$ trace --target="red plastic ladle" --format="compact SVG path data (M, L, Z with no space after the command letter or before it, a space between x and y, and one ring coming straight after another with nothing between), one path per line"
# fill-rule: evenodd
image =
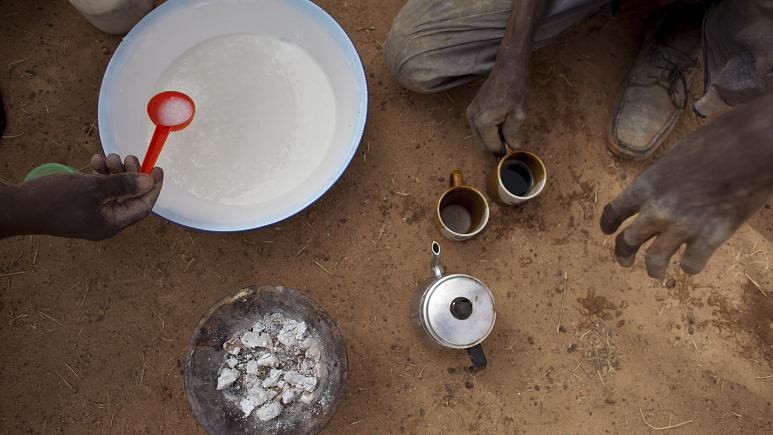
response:
M176 91L164 91L153 96L148 103L147 110L150 119L156 126L141 167L141 173L150 173L153 168L170 132L184 129L192 122L195 112L195 105L193 100L186 94Z

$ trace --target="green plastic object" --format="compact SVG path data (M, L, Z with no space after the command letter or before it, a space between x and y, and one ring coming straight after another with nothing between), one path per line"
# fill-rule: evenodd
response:
M78 170L67 165L62 164L58 163L45 163L33 169L25 176L24 181L28 181L39 178L51 175L75 173L79 172Z

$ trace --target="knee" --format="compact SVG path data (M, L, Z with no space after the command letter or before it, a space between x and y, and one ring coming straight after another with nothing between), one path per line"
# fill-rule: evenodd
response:
M384 45L385 63L390 73L396 81L409 90L420 93L431 93L436 91L438 75L433 69L432 60L426 50L422 49L421 37L411 36L410 31L406 32L403 24L396 20L391 28Z

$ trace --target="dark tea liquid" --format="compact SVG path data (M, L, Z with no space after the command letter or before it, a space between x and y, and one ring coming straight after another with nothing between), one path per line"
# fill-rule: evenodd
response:
M531 171L524 163L517 161L508 161L503 164L500 175L502 182L505 188L512 194L518 196L524 196L529 192L533 184L533 177Z

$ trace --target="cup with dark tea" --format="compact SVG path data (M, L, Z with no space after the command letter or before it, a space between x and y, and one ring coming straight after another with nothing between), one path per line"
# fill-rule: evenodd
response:
M452 172L450 179L450 187L442 194L437 203L435 220L438 227L445 238L454 241L461 241L469 239L480 233L487 224L489 217L489 205L484 195L476 189L464 183L462 172L457 169Z
M543 162L539 157L531 152L507 148L507 154L501 159L489 178L488 183L489 194L497 201L506 205L517 205L536 197L543 189L547 180L547 172Z

